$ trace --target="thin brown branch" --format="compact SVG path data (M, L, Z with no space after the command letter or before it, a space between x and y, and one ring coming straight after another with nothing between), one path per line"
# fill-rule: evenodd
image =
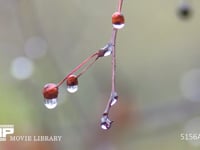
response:
M111 105L113 101L114 98L118 98L116 90L116 41L118 29L113 28L112 33L111 39L110 42L111 43L113 47L112 48L112 81L111 92L110 97L108 101L105 109L103 115L108 115L112 105ZM118 12L121 12L123 1L124 0L119 0L118 3Z
M117 11L120 12L121 12L123 1L124 0L119 0L118 3L118 7Z

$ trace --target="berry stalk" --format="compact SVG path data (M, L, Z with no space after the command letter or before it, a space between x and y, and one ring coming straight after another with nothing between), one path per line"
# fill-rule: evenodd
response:
M70 72L64 79L57 84L57 88L58 87L65 82L65 81L68 77L76 72L81 68L92 59L96 56L97 56L95 60L96 61L98 57L98 52L96 52L90 56L83 61L81 62L83 63L81 63ZM90 68L88 67L91 67L91 65L88 65L90 66L85 68L88 68L84 71L80 74L78 75L80 76L82 74L88 69Z

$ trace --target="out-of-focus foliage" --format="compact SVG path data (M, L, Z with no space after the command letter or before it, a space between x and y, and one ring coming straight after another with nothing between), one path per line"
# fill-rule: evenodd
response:
M99 125L101 116L109 96L111 85L111 59L108 57L100 59L79 81L79 91L75 94L68 94L64 86L60 91L58 107L53 110L47 110L43 105L42 89L44 84L51 82L58 82L71 70L90 54L107 44L111 34L111 14L116 10L117 0L20 0L0 0L0 101L0 124L15 124L15 135L62 135L62 141L53 143L43 142L0 142L0 149L4 150L13 149L17 150L30 149L64 150L68 149L79 150L89 149L124 150L153 150L162 148L164 150L194 150L199 149L199 142L181 140L180 133L200 133L200 122L198 118L200 114L200 41L200 32L199 28L200 22L200 1L192 1L193 15L187 20L181 20L177 15L179 0L153 0L149 1L141 0L136 1L130 0L124 0L123 11L126 21L125 27L119 31L117 39L117 89L119 96L119 102L112 110L110 118L114 120L112 129L107 132L101 130Z

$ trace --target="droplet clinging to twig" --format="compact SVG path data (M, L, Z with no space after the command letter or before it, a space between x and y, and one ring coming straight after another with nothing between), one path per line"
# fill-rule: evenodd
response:
M112 121L109 119L107 114L104 114L101 119L101 128L105 130L106 130L110 129L113 122L114 121Z

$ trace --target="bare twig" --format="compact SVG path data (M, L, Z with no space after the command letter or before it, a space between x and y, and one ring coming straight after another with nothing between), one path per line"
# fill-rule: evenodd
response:
M118 99L118 95L116 91L116 41L118 29L113 28L112 30L112 34L110 42L112 45L112 84L110 97L107 103L106 107L104 111L102 119L103 118L107 118L109 120L108 117L111 107L117 100ZM121 13L122 6L123 2L123 0L119 0L118 3L117 11L120 13ZM109 124L107 124L107 128L106 128L103 126L101 127L104 129L109 129L111 125L112 121L107 121L111 123ZM106 125L105 124L105 122L101 122L101 125Z

